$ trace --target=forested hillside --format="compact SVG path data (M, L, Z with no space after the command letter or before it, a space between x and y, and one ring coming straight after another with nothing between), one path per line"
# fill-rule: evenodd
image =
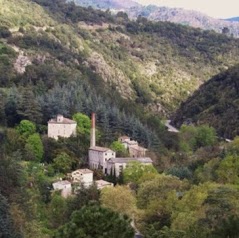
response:
M125 14L119 13L115 18L107 12L77 7L73 3L66 5L61 1L50 2L41 0L35 1L48 8L47 13L38 5L21 1L13 8L14 1L2 1L3 5L1 17L2 25L8 28L12 33L1 43L6 45L12 52L9 56L11 63L3 67L8 67L8 78L3 80L2 86L8 86L14 83L23 84L24 80L18 80L25 77L29 79L28 73L49 64L54 65L53 70L60 64L62 68L69 67L84 75L95 74L94 78L98 78L107 88L116 89L120 96L142 105L150 110L163 115L168 115L184 100L205 81L222 70L235 64L238 59L239 41L216 33L163 22L153 23L141 17L136 21L130 21ZM12 65L17 61L26 63L26 73L19 75ZM19 64L14 64L18 71L25 70L19 68ZM30 14L23 9L29 9ZM19 11L17 6L21 6Z
M213 78L199 88L189 99L184 102L178 110L174 119L174 123L179 126L184 122L190 121L197 124L208 124L216 128L220 135L226 138L233 138L239 134L239 128L238 119L239 106L238 102L239 98L239 66L237 65L222 73L213 77Z
M239 165L239 142L237 137L231 144L224 144L218 137L214 128L207 125L193 126L182 126L178 133L169 133L165 128L161 119L170 114L203 83L214 75L236 64L239 56L239 41L217 33L163 22L155 23L141 17L134 21L129 20L127 15L121 12L113 17L109 12L79 7L72 3L66 4L65 0L0 0L0 215L0 238L70 238L74 237L115 238L132 238L137 229L146 238L212 238L236 237L238 233L239 207L238 197ZM117 141L119 136L127 135L149 149L146 154L153 159L153 164L146 167L139 163L129 163L117 179L113 174L105 176L100 168L93 171L95 180L105 179L117 186L98 190L95 184L87 188L82 184L72 184L73 195L66 198L52 188L54 182L70 179L68 174L80 168L88 168L88 151L90 144L90 117L91 112L96 112L96 135L97 145L111 148L116 151L117 156L128 154L123 145ZM60 113L77 122L75 136L56 140L47 136L47 121ZM224 88L232 94L236 94L236 83L232 78L235 88ZM227 73L222 73L220 77L231 83ZM237 72L236 68L232 72L233 77Z

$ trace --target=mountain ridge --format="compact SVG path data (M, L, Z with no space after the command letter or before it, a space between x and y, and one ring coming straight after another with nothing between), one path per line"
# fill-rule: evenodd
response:
M137 3L134 7L132 2L131 4L121 4L121 8L117 8L113 10L123 10L128 14L130 18L135 19L139 16L143 16L150 20L157 21L167 21L180 24L191 26L196 28L200 28L206 30L213 30L219 33L225 33L229 35L233 35L235 37L239 37L239 23L236 21L232 21L224 19L217 19L206 15L200 12L192 10L188 10L181 8L159 7L160 6L152 5L144 6ZM98 8L105 9L110 9L114 8L114 0L109 0L104 2L104 6L105 7L101 8L101 1L97 0L86 0L83 2L78 0L74 0L76 4L84 6L92 6L94 7L98 5Z
M203 85L190 97L186 101L182 103L180 107L175 114L173 118L173 122L178 128L184 123L208 124L214 127L218 131L219 135L223 137L232 139L239 134L238 113L239 109L238 105L239 99L239 63L233 67L215 76Z
M14 0L8 0L1 10L9 13L0 16L0 21L13 32L11 37L4 42L10 47L19 48L20 52L16 52L18 62L24 59L26 63L30 60L30 65L25 66L23 76L32 68L36 67L42 62L55 59L55 65L64 65L78 71L82 74L94 74L105 86L107 90L114 89L123 98L141 105L149 111L161 116L168 116L190 95L205 81L222 70L234 65L238 61L239 41L223 35L166 22L153 22L140 18L136 21L129 20L126 15L120 13L113 16L108 12L86 8L77 7L73 4L61 5L56 2L50 3L44 0L34 0L35 4L38 3L45 7L46 12L37 18L37 11L41 12L38 5L27 5L27 1L20 0L19 4L27 11L17 15L14 11ZM7 83L2 79L2 85ZM17 62L11 62L11 66ZM23 56L19 55L22 50Z

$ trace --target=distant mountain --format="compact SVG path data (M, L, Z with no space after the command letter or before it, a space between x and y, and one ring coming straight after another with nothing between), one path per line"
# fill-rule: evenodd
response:
M234 22L239 22L239 17L235 17L226 19L224 20Z
M137 7L141 5L131 0L73 0L75 3L81 6L86 7L91 6L95 8L104 9L125 9L123 10L128 9L132 7ZM69 0L70 3L71 0Z
M204 30L213 30L219 33L223 33L229 36L239 37L239 22L234 22L239 20L235 18L225 20L212 18L202 13L196 11L179 8L160 7L153 5L144 6L134 1L130 0L72 0L77 4L83 6L91 6L95 8L104 9L110 9L123 10L128 14L130 18L135 19L139 16L143 16L150 20L157 21L166 21L203 29Z
M181 24L206 30L213 30L219 33L225 33L229 35L233 34L235 37L239 37L239 23L226 20L212 18L202 13L195 11L191 10L187 10L180 8L156 7L158 6L148 5L150 6L142 7L143 6L130 8L127 12L131 18L136 18L140 15L154 21L167 21ZM239 18L233 18L238 19Z
M178 110L172 122L179 127L182 123L187 122L192 122L198 124L208 124L216 128L219 134L224 137L228 138L232 138L239 134L239 65L236 65L228 70L214 77L206 83L199 88L189 99L184 102Z

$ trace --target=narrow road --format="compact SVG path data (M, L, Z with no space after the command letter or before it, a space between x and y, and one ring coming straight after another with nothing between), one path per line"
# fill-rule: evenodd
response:
M178 133L180 131L178 129L174 127L170 124L171 122L171 120L166 120L165 125L168 129L169 133L170 132Z

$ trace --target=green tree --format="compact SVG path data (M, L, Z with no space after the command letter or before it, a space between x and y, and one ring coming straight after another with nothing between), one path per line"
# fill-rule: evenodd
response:
M20 134L24 136L26 138L35 133L36 133L36 127L34 123L28 120L22 120L18 126L16 127L18 128L16 128L19 133Z
M26 141L25 148L27 155L28 159L33 160L39 161L40 162L42 160L44 152L43 146L40 135L37 133L33 133L35 134L30 135Z
M136 199L132 192L128 187L124 186L117 186L115 187L111 187L105 188L101 191L100 200L102 205L106 207L111 209L116 212L126 214L131 217L135 211L136 207Z
M17 105L17 112L21 119L27 119L34 122L39 123L43 122L42 121L42 115L41 108L35 97L34 92L33 94L32 88L29 87L24 89L19 101Z
M145 183L140 184L139 189L137 195L137 204L139 208L147 208L152 201L163 199L168 196L169 193L174 192L175 194L183 191L184 184L180 179L176 177L163 174L159 174L158 176L153 179L154 180L143 182Z
M123 144L118 141L114 141L110 146L111 149L116 152L116 153L118 157L125 157L129 155L128 151L126 149Z
M235 155L229 155L224 159L223 159L219 165L219 167L216 172L216 173L218 176L218 180L223 183L239 184L239 156Z
M237 138L236 136L232 142L228 144L227 149L227 153L230 154L235 155L239 155L239 136L237 136Z
M67 215L66 217L67 211L67 203L66 199L61 196L60 194L56 193L55 192L52 196L51 202L49 203L48 208L48 214L50 225L53 228L58 228L65 223L66 223L67 219Z
M192 126L181 125L179 136L180 140L180 149L185 152L187 152L194 151L196 147L197 142L196 140L196 136L197 132L196 127Z
M214 128L207 125L203 125L198 127L197 128L196 140L197 142L197 147L211 146L215 144L216 142L216 132Z
M157 175L158 173L156 169L155 169L153 165L146 165L141 163L137 161L133 161L133 162L128 163L127 167L123 170L123 177L124 183L128 183L133 182L131 183L139 184L140 183L140 179L147 175Z
M77 123L77 128L79 133L85 135L85 136L89 136L90 134L91 126L91 122L90 118L86 115L82 113L77 113L73 115L73 121L74 119Z
M134 234L134 230L130 225L130 221L126 216L122 216L117 213L110 210L111 209L104 208L96 205L84 206L80 211L76 211L72 214L70 222L67 223L59 229L56 233L54 237L57 238L73 238L71 237L80 238L85 238L89 237L100 238L107 238L111 237L118 238L133 238Z
M63 173L71 172L70 171L71 169L74 162L74 161L67 153L63 152L62 152L56 156L57 157L53 159L53 164L54 162L53 167L54 167L56 171Z

